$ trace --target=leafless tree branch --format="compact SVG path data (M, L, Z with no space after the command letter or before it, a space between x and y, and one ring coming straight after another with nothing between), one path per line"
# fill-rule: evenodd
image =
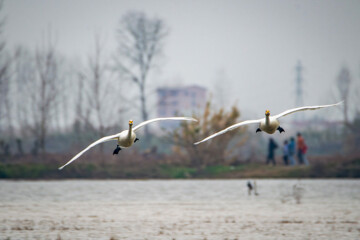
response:
M162 20L155 18L148 18L143 12L130 12L122 18L117 31L119 44L117 56L115 58L115 65L121 76L133 82L137 87L140 93L139 98L141 106L141 115L143 122L148 119L148 114L146 93L148 77L150 71L155 65L155 59L161 55L163 40L167 34L167 30ZM145 131L146 135L148 135L148 129L146 126Z

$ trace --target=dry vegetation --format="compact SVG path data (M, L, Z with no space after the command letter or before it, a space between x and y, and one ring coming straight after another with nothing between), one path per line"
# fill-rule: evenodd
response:
M170 140L174 142L174 153L180 157L182 163L192 167L203 168L207 166L222 165L228 165L235 160L233 153L235 149L236 149L245 143L246 139L246 128L240 128L217 137L209 141L195 146L193 143L238 122L240 115L240 111L234 105L228 113L222 108L218 111L213 111L210 102L208 102L205 108L202 116L193 116L200 121L199 123L187 122L182 123L181 128L173 133L170 133ZM233 142L236 138L237 143Z

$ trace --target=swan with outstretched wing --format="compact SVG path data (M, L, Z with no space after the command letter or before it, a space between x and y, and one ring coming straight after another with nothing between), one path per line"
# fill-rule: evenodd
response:
M101 143L114 140L115 141L117 141L117 146L115 150L114 149L113 154L118 154L121 149L121 147L126 148L132 146L135 142L139 140L136 136L135 132L145 125L158 121L170 120L191 121L197 121L196 119L188 117L170 117L166 118L157 118L146 121L145 121L134 127L133 126L133 122L131 119L129 122L129 130L125 130L117 134L109 136L104 137L94 142L87 147L76 155L64 165L59 168L60 171L62 169L69 164L74 161L91 148Z
M280 128L280 123L278 119L285 116L299 111L314 110L335 106L336 106L342 103L344 101L334 104L314 106L307 106L290 109L283 112L277 115L271 116L270 115L270 111L268 110L265 111L265 118L254 120L249 120L238 123L231 126L212 135L202 140L195 143L194 144L196 145L211 139L215 137L223 134L229 131L231 131L241 126L258 123L256 124L260 124L256 131L256 132L260 132L263 131L269 134L273 134L277 129L280 133L285 131L281 126Z

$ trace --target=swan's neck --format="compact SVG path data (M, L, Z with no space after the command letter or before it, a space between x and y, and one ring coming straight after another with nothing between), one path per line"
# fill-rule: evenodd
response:
M268 125L270 124L270 116L267 116L266 114L265 120L265 124Z
M132 125L129 125L128 135L128 139L131 139L132 131Z

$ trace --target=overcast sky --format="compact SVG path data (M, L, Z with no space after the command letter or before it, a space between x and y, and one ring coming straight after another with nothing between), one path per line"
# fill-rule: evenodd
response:
M274 113L293 107L295 103L295 65L300 59L304 67L305 105L327 104L333 101L330 96L331 89L342 66L347 66L350 70L354 82L359 82L360 70L360 1L313 1L253 1L213 1L207 0L175 1L161 0L134 1L46 0L6 0L3 12L6 16L5 36L10 47L22 44L33 48L40 43L50 27L57 39L57 49L69 58L78 57L82 58L93 50L95 33L101 34L106 44L106 50L110 53L116 49L115 31L121 16L129 10L142 10L149 16L155 16L164 20L171 32L166 39L161 71L156 77L156 84L168 82L175 84L195 84L207 87L211 92L218 76L226 76L227 81L223 81L223 90L226 94L228 103L236 103L243 110L253 116L262 117L265 109L269 109Z

